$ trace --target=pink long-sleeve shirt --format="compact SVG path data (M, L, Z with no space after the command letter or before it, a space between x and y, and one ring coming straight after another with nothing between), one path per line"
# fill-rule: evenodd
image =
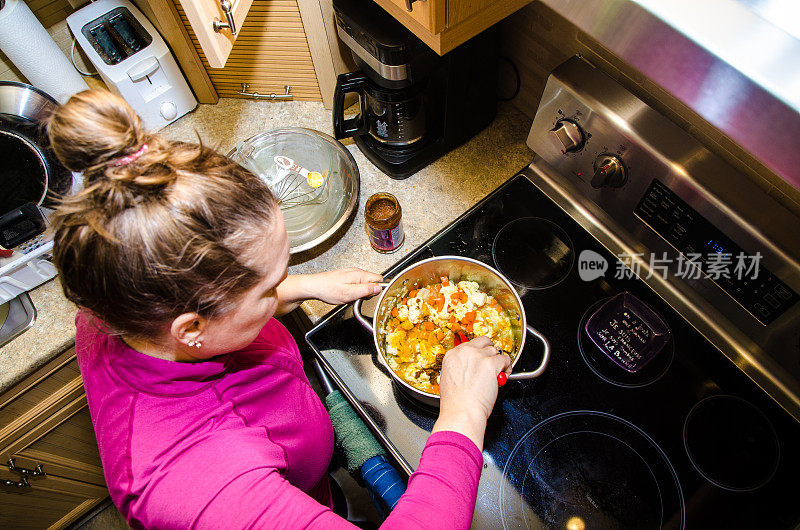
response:
M334 437L328 413L305 377L298 347L286 329L274 319L270 320L253 343L239 351L198 363L182 363L159 359L134 351L118 338L102 334L83 311L77 317L76 351L111 499L133 528L166 529L311 528L319 529L356 528L332 512L327 470L332 456ZM483 457L473 442L456 432L440 432L430 435L417 470L409 479L408 489L381 528L430 529L470 528Z

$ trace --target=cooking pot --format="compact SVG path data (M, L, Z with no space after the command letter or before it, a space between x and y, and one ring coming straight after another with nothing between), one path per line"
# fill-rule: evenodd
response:
M404 296L413 288L420 288L440 282L442 277L446 277L453 283L464 280L474 281L478 283L483 291L494 297L507 312L512 315L511 321L515 347L512 353L512 369L517 364L524 346L527 332L542 342L544 347L543 358L538 368L529 372L512 373L507 379L511 380L532 379L544 373L550 357L550 344L540 332L527 324L526 317L519 295L508 280L497 270L477 260L458 256L442 256L423 260L413 264L402 271L386 284L379 298L372 324L360 312L362 300L357 300L354 304L354 315L363 326L372 333L379 362L387 368L392 378L413 397L427 404L439 407L439 395L430 393L417 389L405 381L392 370L388 363L383 341L379 336L379 331L391 316L391 311L397 304L398 300Z
M4 160L0 168L0 245L7 248L15 247L44 231L46 224L39 206L52 206L54 200L69 191L72 183L71 173L59 163L49 144L44 125L44 121L57 106L57 102L43 91L26 84L3 80L0 84L0 159Z

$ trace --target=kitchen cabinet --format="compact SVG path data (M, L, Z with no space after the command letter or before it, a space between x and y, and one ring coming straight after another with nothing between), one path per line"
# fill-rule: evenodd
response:
M171 47L200 103L216 103L218 97L249 97L246 93L282 95L288 85L293 100L322 101L326 108L331 108L337 75L351 70L353 65L347 61L349 54L338 45L330 0L250 0L247 15L240 21L235 16L236 34L235 39L226 28L217 34L210 25L223 12L215 2L186 0L136 0L137 4L154 23ZM202 25L198 21L200 4L207 4ZM231 12L236 15L241 4L237 2ZM215 48L208 44L209 40L219 41Z
M531 2L531 0L374 0L382 7L436 52L442 55Z
M195 35L212 69L224 67L236 39L241 32L245 18L251 7L253 0L178 0Z
M0 480L24 485L0 485L0 528L64 528L108 497L96 441L73 347L54 359L0 396ZM40 465L45 474L41 476L24 475L21 469L34 470Z

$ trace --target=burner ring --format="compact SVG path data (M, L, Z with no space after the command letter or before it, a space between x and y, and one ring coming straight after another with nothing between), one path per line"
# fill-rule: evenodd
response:
M737 492L753 491L767 484L777 472L780 460L780 446L777 434L772 424L763 412L754 405L739 397L728 395L715 395L706 398L694 405L685 419L683 433L684 448L693 467L705 480L722 489Z
M574 245L566 232L552 221L536 217L524 217L513 220L502 227L495 237L492 246L492 257L497 268L515 285L531 289L546 289L554 286L566 278L572 269L575 259Z
M578 410L559 414L542 421L526 433L514 446L504 466L499 496L501 520L504 528L536 528L545 527L659 528L668 523L683 529L685 523L685 510L683 492L676 472L665 453L649 435L628 421L608 413L588 410Z

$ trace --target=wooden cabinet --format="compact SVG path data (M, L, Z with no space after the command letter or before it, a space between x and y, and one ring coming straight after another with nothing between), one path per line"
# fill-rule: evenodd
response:
M29 486L0 485L0 528L64 528L102 501L108 496L99 455L74 350L70 349L57 357L0 396L0 480L18 483L24 478L19 468L34 470L40 463L45 476L26 476ZM16 470L9 469L8 461L12 459Z
M244 5L240 0L233 5L237 33L235 40L225 28L217 34L210 24L222 12L217 0L134 0L139 8L147 15L168 42L200 103L216 103L218 97L250 97L242 93L244 83L248 85L247 92L264 95L285 93L285 87L290 86L293 100L322 101L326 108L331 108L337 75L351 70L353 66L349 61L349 51L341 47L336 36L331 0L248 0L247 15L240 22L237 17ZM202 18L200 4L206 6Z
M224 67L236 39L241 32L244 21L254 0L178 0L209 63L212 68L220 68Z
M374 0L436 52L442 55L531 2L531 0L413 0L410 12L407 0Z

